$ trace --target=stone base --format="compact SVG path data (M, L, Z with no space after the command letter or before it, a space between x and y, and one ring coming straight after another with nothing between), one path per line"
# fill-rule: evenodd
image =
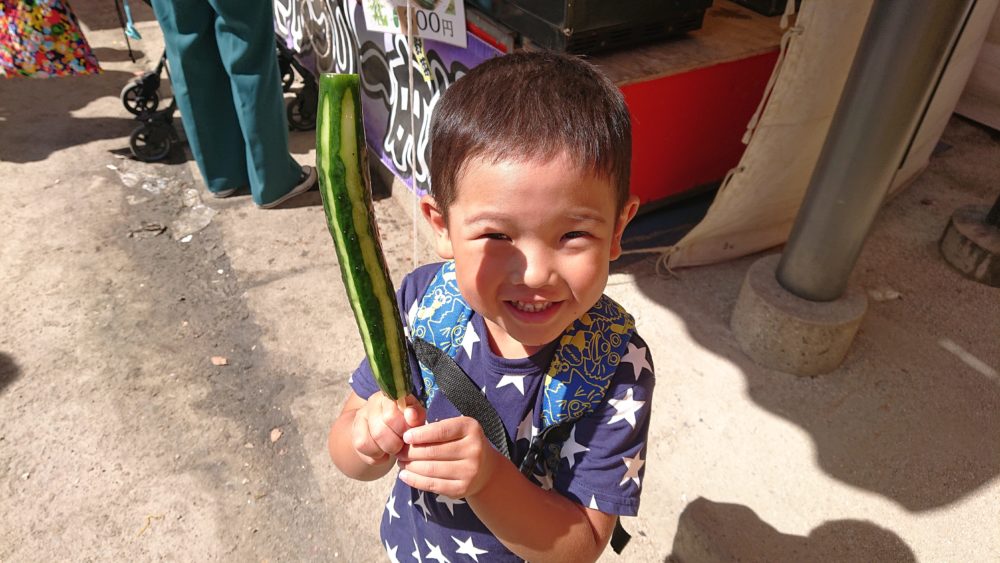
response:
M841 298L830 302L816 302L800 298L790 293L779 284L775 275L781 255L775 254L758 260L749 269L731 318L731 327L737 341L745 353L761 366L797 375L812 376L830 372L840 365L848 352L867 308L867 298L863 292L849 288Z
M945 260L964 276L975 281L994 287L1000 287L1000 228L986 223L986 218L989 208L984 205L968 205L956 210L943 234L940 244L940 250Z

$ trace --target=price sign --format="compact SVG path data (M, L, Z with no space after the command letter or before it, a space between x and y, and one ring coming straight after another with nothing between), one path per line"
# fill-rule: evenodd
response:
M434 40L466 48L466 25L463 0L409 0L411 4L412 24L416 36L425 39ZM405 22L407 11L407 0L358 0L362 6L368 30L392 33L406 33Z

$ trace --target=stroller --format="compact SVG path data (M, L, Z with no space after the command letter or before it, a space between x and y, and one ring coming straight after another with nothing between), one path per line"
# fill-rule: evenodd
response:
M130 135L129 148L135 159L146 162L155 162L167 158L175 145L179 144L181 139L174 125L173 116L177 109L176 100L172 97L169 106L159 110L161 76L165 70L168 80L170 76L165 50L154 69L130 80L121 90L119 98L126 110L134 115L139 124ZM289 92L294 84L296 71L303 80L303 88L287 103L286 111L289 127L294 130L309 130L315 128L318 99L318 86L315 78L295 57L280 38L276 38L276 49L283 92ZM142 39L133 24L127 0L115 0L131 57L129 38ZM142 1L151 7L151 0Z
M168 157L174 145L181 142L173 123L173 116L177 108L175 99L164 109L158 110L160 100L158 93L162 72L166 69L168 79L170 70L166 68L166 55L164 51L154 71L145 72L140 76L129 81L123 88L120 94L120 99L126 110L133 114L140 125L130 134L129 147L134 157L145 162L155 162Z
M146 162L153 162L163 160L169 156L174 146L181 141L173 123L173 116L177 108L175 99L164 109L159 109L160 100L159 93L161 75L165 70L169 79L165 50L161 56L154 70L145 72L126 83L120 93L119 99L127 111L134 115L140 125L134 129L130 136L129 145L131 152L136 159ZM125 35L130 57L135 62L129 39L141 39L141 36L134 26L128 0L115 0L117 14ZM151 7L151 0L142 1Z

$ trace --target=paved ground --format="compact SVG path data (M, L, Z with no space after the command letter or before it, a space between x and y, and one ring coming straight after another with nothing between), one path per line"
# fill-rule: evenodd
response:
M104 560L363 561L381 558L376 529L389 481L361 485L339 476L325 454L325 436L361 352L315 193L293 208L261 212L245 197L221 201L208 199L186 162L150 165L123 158L133 125L116 96L127 79L159 54L158 32L139 3L141 63L128 62L113 13L93 0L74 3L107 70L102 76L0 83L0 369L0 561ZM1000 139L956 117L944 135L945 147L913 186L885 206L852 280L868 291L896 290L901 298L873 302L845 366L826 377L799 379L755 367L735 346L727 321L744 273L755 257L658 278L651 256L617 268L608 292L632 311L653 350L659 379L641 515L625 523L635 537L625 557L606 554L606 561L976 561L1000 561L1000 291L966 282L941 261L934 246L952 210L963 203L993 201L1000 185ZM405 213L388 201L377 206L391 268L397 279L411 267L411 227ZM303 163L314 159L311 134L295 134L293 144ZM212 220L186 243L180 234L198 217ZM229 365L213 366L212 356L226 357Z

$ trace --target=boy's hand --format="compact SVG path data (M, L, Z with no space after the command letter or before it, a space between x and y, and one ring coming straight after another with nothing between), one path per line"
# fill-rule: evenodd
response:
M403 469L399 478L412 487L457 499L478 494L489 480L502 458L485 436L479 423L473 418L462 416L420 426L415 425L403 434L403 440L408 446L398 454L398 465Z
M376 393L369 398L363 407L357 410L352 425L352 444L356 452L363 462L369 465L377 465L386 461L389 456L395 455L405 446L402 437L409 427L423 424L426 414L423 408L413 396L407 396L405 412L401 411L396 402L382 393Z

